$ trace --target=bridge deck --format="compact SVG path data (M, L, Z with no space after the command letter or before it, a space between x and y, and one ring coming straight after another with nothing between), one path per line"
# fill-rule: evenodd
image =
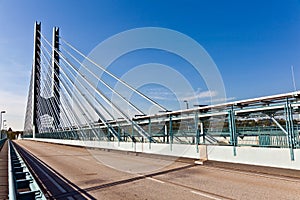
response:
M222 164L214 165L195 165L191 162L180 162L173 160L165 160L158 158L140 156L82 148L23 140L15 142L20 146L30 152L38 159L51 167L52 172L64 179L75 190L88 199L199 199L299 199L300 187L299 172L295 171L288 172L283 174L275 169L261 168L257 170L253 168L242 167L237 165L233 167L227 168L222 167ZM51 197L58 198L66 198L75 192L65 190L65 192L58 192ZM264 173L272 170L272 174Z
M7 141L6 141L3 146L0 152L0 199L8 199L8 150Z

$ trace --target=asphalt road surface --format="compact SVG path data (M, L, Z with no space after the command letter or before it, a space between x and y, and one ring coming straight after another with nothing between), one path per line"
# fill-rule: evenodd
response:
M24 140L20 140L15 143L28 153L27 159L39 164L31 164L33 169L40 179L49 199L105 199L109 200L120 199L126 199L130 200L141 199L147 200L154 199L174 199L216 199L286 199L290 200L295 199L300 199L300 172L289 170L279 170L272 168L253 168L242 165L209 164L205 165L196 165L191 161L176 161L168 158L164 158L114 152L61 145L38 142Z

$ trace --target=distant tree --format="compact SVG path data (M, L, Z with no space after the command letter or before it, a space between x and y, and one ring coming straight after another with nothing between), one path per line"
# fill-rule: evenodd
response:
M15 139L16 137L16 135L23 133L18 131L13 131L10 127L7 131L7 138L11 140Z

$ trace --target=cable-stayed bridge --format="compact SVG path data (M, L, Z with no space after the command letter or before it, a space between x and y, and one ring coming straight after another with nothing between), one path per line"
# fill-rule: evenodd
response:
M100 139L105 138L109 140L124 140L116 129L118 123L123 125L123 127L130 126L131 130L137 131L138 135L150 141L154 142L151 136L133 120L133 116L146 116L144 112L127 99L118 91L98 77L97 73L92 69L85 65L67 49L58 43L60 39L69 48L92 64L98 70L100 70L122 84L130 90L162 111L167 112L165 108L150 98L140 92L108 71L98 64L88 58L63 39L58 36L59 28L54 29L53 46L41 33L40 25L36 23L35 40L35 54L29 91L27 109L24 130L25 135L44 135L47 133L56 133L63 132L68 135L75 138L86 138L86 129L92 130L93 137ZM111 95L109 96L102 91L98 83L106 87L110 92L121 100L121 105L127 108L127 112L111 100ZM127 134L126 138L132 140L134 139Z
M212 105L195 105L194 107L172 111L150 96L146 95L80 51L61 36L57 27L53 28L53 37L51 41L43 35L40 23L35 23L34 54L23 135L24 140L9 144L8 151L17 152L8 162L11 169L9 176L12 199L45 198L61 199L65 198L80 199L94 199L108 194L107 199L135 199L146 198L153 199L160 198L156 194L163 190L163 197L177 199L189 198L194 199L236 199L245 198L242 194L245 188L240 188L249 177L261 181L263 185L272 186L271 178L278 184L299 184L300 173L293 171L273 169L254 166L233 165L227 163L238 163L300 170L300 164L300 126L300 91L283 94ZM227 188L230 177L240 178L233 189ZM211 170L222 186L209 188L210 181L215 181ZM298 191L289 186L290 192L286 194L288 198L295 197ZM129 184L139 182L143 192L138 195L134 191L141 191ZM37 143L30 140L72 145L71 147L53 144ZM208 162L201 169L194 166L195 159L199 163ZM256 199L260 197L258 192L249 194L249 199ZM271 193L274 197L282 195L279 190ZM107 149L111 154L93 149ZM75 146L87 147L89 154L84 150ZM256 187L250 179L248 187ZM25 193L21 186L31 189ZM107 188L112 188L110 194L105 193ZM121 180L112 179L115 177L126 177ZM123 174L123 171L133 173L134 175ZM198 184L205 179L206 184ZM126 187L117 188L121 185L128 185ZM88 177L92 175L101 179ZM209 161L223 162L218 164ZM106 169L103 164L112 168ZM227 169L225 176L223 167ZM37 183L33 180L35 175ZM1 140L1 145L6 143Z
M41 24L36 24L35 29L34 59L30 84L24 130L24 137L84 140L118 141L152 143L183 144L217 144L235 146L243 145L273 147L285 147L291 149L291 155L293 160L293 149L299 147L299 132L298 128L299 116L299 93L296 92L215 105L201 105L185 110L171 111L164 105L160 104L119 78L108 70L82 53L59 35L59 29L54 27L52 43L41 33ZM150 103L155 113L149 113L136 105L122 91L118 91L114 85L110 85L111 81L104 82L103 76L109 76L114 82L122 85L126 89L133 93L146 103Z

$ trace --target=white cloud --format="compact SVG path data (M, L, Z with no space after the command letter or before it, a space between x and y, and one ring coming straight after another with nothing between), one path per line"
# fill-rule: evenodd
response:
M211 98L217 96L217 92L213 91L201 91L199 90L195 92L196 93L189 96L182 98L182 100L186 100L188 101L200 99Z
M159 100L169 100L175 97L173 96L176 95L171 92L171 91L164 88L156 87L152 88L148 88L144 91L142 91L145 95L152 99Z
M174 94L170 91L162 88L148 88L146 92L145 93L147 96L153 99L162 100L170 100L170 98L174 98L174 95L179 98L180 101L184 101L185 100L190 101L200 99L212 98L217 96L217 92L213 91L200 91L200 89L199 89L195 92L191 94L184 94L181 92L176 92L176 94Z
M25 110L27 101L27 96L23 96L19 94L15 94L8 91L6 91L0 90L0 108L1 110L5 110L6 112L7 113L3 114L3 119L7 120L7 126L10 127L14 130L23 130L25 114Z
M237 99L235 97L223 98L215 98L219 95L218 94L216 91L212 91L206 90L208 91L201 91L199 88L194 94L187 96L186 97L181 99L182 101L186 100L188 101L199 100L204 99L204 102L214 104L214 103L227 102Z

